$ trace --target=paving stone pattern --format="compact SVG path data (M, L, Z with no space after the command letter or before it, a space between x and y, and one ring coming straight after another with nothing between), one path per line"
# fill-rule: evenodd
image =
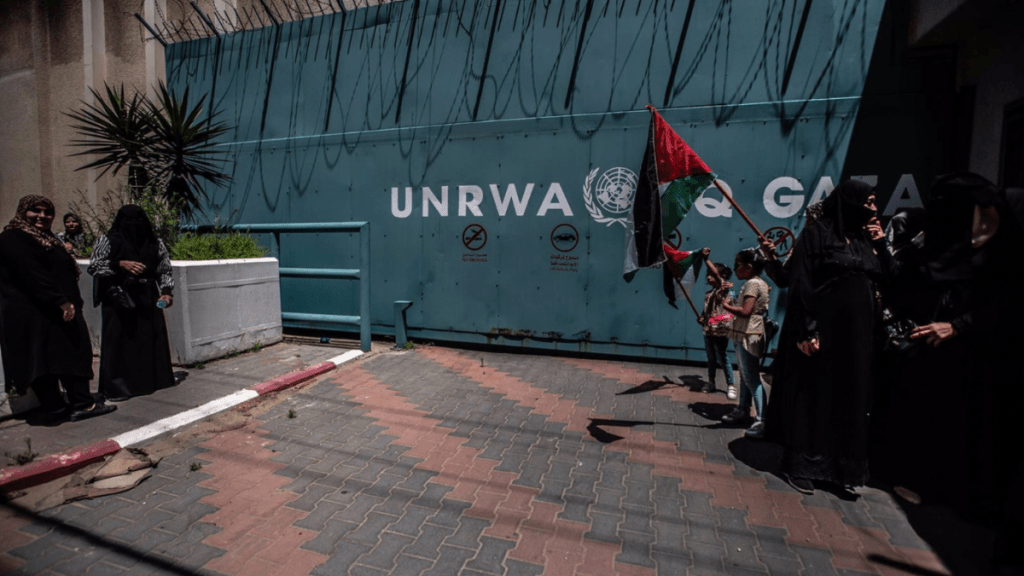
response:
M92 443L105 440L150 424L160 419L172 416L289 372L311 366L345 352L339 348L282 342L256 351L208 362L201 368L175 366L174 371L189 373L178 385L157 391L151 395L138 397L117 404L118 410L102 417L75 422L66 422L51 427L27 425L23 415L0 423L0 468L13 465L4 452L19 453L31 445L31 450L42 456L54 454ZM95 378L91 383L92 392L97 392L98 384ZM94 373L98 378L99 368L98 359L94 362Z
M409 352L383 354L345 368L279 403L258 421L220 433L162 462L151 478L128 493L61 506L29 520L8 510L0 518L0 529L13 535L0 544L0 567L17 574L191 574L592 575L949 574L886 494L866 488L855 502L824 493L803 497L766 470L772 446L742 439L742 428L723 427L715 418L731 408L723 394L699 394L685 386L699 371L662 365L462 351L426 346Z

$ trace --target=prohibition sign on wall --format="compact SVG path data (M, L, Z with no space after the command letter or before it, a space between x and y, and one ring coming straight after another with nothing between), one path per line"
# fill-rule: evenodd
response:
M462 236L462 241L466 249L473 251L477 251L481 249L486 245L487 239L487 233L483 226L479 224L471 224L464 229Z
M550 237L552 246L559 252L569 252L575 249L578 244L579 238L579 234L575 227L569 224L564 223L557 226L553 229Z
M764 236L775 244L775 251L778 257L785 257L789 255L793 248L795 241L792 231L784 227L772 227L764 232Z

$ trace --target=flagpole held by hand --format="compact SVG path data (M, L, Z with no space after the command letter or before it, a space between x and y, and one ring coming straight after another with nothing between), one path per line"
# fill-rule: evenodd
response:
M708 266L709 273L717 280L720 286L723 281L718 272L717 273L717 269L710 260L710 250L704 249L708 251L703 252L705 261Z
M721 192L724 196L737 211L758 237L759 241L763 242L766 238L748 216L736 202L730 193L726 190L718 179L714 179L714 184Z
M693 302L688 293L678 278L674 278L677 285L684 295L695 315L698 324L700 324L700 317L701 315L696 308Z

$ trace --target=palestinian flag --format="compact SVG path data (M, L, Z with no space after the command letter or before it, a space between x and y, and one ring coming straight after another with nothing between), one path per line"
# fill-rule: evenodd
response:
M664 291L670 305L677 308L676 300L681 297L686 298L679 290L685 290L687 295L692 294L693 288L700 273L701 265L704 259L701 251L678 251L665 244L663 248L666 258L666 262L663 268L663 285ZM680 280L679 284L674 280Z
M647 105L652 114L647 145L639 175L632 216L632 227L627 226L627 245L624 273L625 280L630 281L638 268L658 266L666 261L663 244L706 188L713 183L717 176L676 133L651 105Z

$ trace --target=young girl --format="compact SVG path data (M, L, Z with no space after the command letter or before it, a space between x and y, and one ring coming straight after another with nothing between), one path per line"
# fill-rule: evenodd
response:
M753 424L746 432L746 437L759 438L763 436L764 425L762 420L764 399L763 388L760 376L759 363L765 347L764 329L762 315L768 309L770 288L760 276L766 262L756 249L750 248L739 252L735 258L734 271L737 278L745 281L737 302L725 302L722 307L735 316L732 325L731 334L736 352L741 384L739 405L722 419L726 422L737 422L749 419L752 402L756 412L756 418Z
M716 390L715 376L717 368L721 367L724 371L729 399L736 399L736 393L732 367L727 354L730 330L733 316L722 308L722 304L729 299L729 288L732 284L726 283L733 276L730 268L724 265L708 262L707 282L713 288L705 294L703 313L700 318L703 330L707 356L708 374L708 382L702 387L701 392L710 393ZM717 277L711 272L711 266L719 273Z

